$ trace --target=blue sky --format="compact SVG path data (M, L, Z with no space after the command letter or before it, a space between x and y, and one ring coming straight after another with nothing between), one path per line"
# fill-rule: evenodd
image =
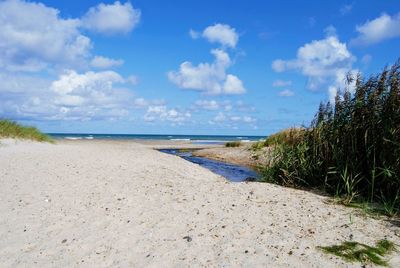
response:
M180 134L210 134L267 135L287 127L309 124L320 102L330 100L337 91L344 88L344 77L347 72L360 72L366 77L397 61L400 44L400 4L396 1L221 1L157 1L153 0L123 1L34 1L8 0L0 3L0 116L38 127L46 132Z

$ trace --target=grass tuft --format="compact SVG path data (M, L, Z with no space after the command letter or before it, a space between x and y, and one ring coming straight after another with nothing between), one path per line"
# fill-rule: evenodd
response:
M241 141L231 141L233 142L229 142L225 143L225 147L240 147L242 145Z
M48 135L44 134L34 127L23 126L13 121L7 120L0 120L0 138L9 138L22 139L26 139L43 142L53 142L53 141Z
M317 247L327 254L332 254L336 256L340 257L345 260L351 262L372 263L377 265L386 266L388 265L386 261L382 258L391 253L397 249L394 243L385 239L377 242L375 247L369 246L358 242L350 241L346 241L339 245L328 246L322 247Z

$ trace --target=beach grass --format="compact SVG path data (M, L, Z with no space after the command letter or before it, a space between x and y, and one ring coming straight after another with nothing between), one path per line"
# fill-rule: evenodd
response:
M0 138L4 138L23 139L38 141L43 142L53 142L53 140L48 135L44 134L34 127L26 126L21 125L15 122L10 120L9 120L4 119L0 120Z
M268 136L264 142L264 146L270 146L284 143L287 144L295 144L299 142L302 138L304 134L305 130L301 128L289 128L278 132L272 135Z
M338 245L319 247L317 247L327 254L332 254L336 256L340 257L346 261L350 262L371 263L382 266L386 266L388 265L384 257L389 254L396 250L396 245L392 242L388 240L384 239L377 242L375 246L369 246L358 242L352 241L346 241Z
M225 143L225 147L240 147L242 145L241 141L230 141L232 142L227 142Z

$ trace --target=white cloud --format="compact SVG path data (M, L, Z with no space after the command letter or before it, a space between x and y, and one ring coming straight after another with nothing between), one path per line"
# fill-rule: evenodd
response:
M0 109L0 118L23 119L36 117L40 117L42 118L48 116L51 111L51 106L49 109L49 103L50 95L48 89L51 83L51 81L38 77L11 73L0 73L0 98L1 102Z
M274 60L272 64L272 69L276 72L284 72L286 68L286 63L285 61L281 59L276 59L278 60Z
M125 81L128 83L130 83L132 85L137 85L139 82L139 77L135 75L131 75L127 77L126 77Z
M400 13L395 15L391 16L385 13L384 12L381 16L356 27L356 31L360 34L357 37L351 40L351 44L356 45L369 45L381 42L385 40L391 39L393 38L400 37Z
M213 119L214 122L222 122L226 120L226 116L221 112L219 112Z
M220 107L219 103L217 101L213 100L197 100L194 105L204 110L218 110Z
M199 32L195 31L192 29L190 29L189 34L190 35L192 39L197 39L201 37L201 34Z
M235 48L238 42L239 38L238 33L237 35L236 30L228 25L224 24L214 24L213 26L209 26L203 31L202 36L212 43L219 43L224 46Z
M240 121L243 119L239 116L232 116L231 115L230 120L236 122L236 121Z
M241 94L246 91L241 80L234 75L226 74L226 69L231 66L231 61L229 55L224 51L220 49L214 49L210 51L215 56L215 61L212 63L201 63L197 66L193 66L191 62L185 62L180 65L180 69L178 72L172 71L168 73L169 80L181 88L201 91L207 94L217 95L220 94Z
M0 93L7 94L21 94L27 92L34 94L37 94L44 89L49 87L50 83L48 80L36 76L16 74L14 73L0 72Z
M91 71L80 74L70 69L63 74L56 80L52 82L50 89L56 93L56 103L60 105L73 106L78 106L90 104L103 105L105 109L109 105L120 104L126 105L127 108L147 106L148 104L144 105L145 100L142 98L133 99L133 92L122 86L130 82L130 78L124 78L119 74L113 71L107 71L95 72Z
M134 27L139 23L141 15L141 11L138 9L134 9L130 2L122 4L118 1L113 4L108 4L100 3L98 6L90 8L88 12L83 16L82 21L82 27L97 32L106 34L110 34L127 33L133 30Z
M348 14L352 11L353 7L353 4L345 4L347 5L343 5L340 9L340 11L339 9L341 15L343 16Z
M257 119L247 115L242 116L240 115L232 115L228 116L221 112L220 112L211 120L209 120L209 124L225 123L231 126L231 124L236 124L243 123L253 125L257 122Z
M148 100L145 99L140 97L141 98L138 98L134 99L133 103L134 107L140 109L147 108L150 106L158 106L165 105L165 101L160 99Z
M292 85L292 81L278 80L277 80L273 82L272 86L275 87L283 87L290 86Z
M324 29L324 34L325 32L326 37L332 37L330 36L337 37L337 32L336 28L332 25L330 25Z
M331 103L335 103L335 98L338 92L338 88L334 86L331 86L328 88L329 100Z
M308 77L308 88L312 90L319 89L322 85L333 84L336 86L343 86L345 76L347 72L352 70L352 64L355 60L355 58L347 48L346 44L339 41L337 36L328 36L324 39L320 40L315 40L310 43L306 44L298 49L296 58L291 60L284 60L278 59L273 62L272 67L275 71L280 72L291 70L296 70Z
M286 90L283 90L279 92L279 96L285 97L289 97L294 96L294 92L288 89L284 89Z
M144 108L142 107L147 107L149 105L148 101L147 101L143 98L136 98L134 101L134 105L137 107Z
M174 123L181 124L187 121L191 118L191 114L190 112L180 111L176 109L169 109L164 105L159 105L157 106L149 106L146 113L143 118L145 122L153 122L157 120L166 121L168 121Z
M242 94L246 92L246 90L243 85L243 82L237 77L233 75L229 74L228 74L224 83L223 88L223 92L226 94Z
M10 71L27 71L34 72L42 70L52 64L72 66L82 66L89 55L89 51L91 47L90 39L80 33L78 28L80 23L79 19L64 19L60 18L58 10L39 3L27 2L19 0L0 1L0 68Z
M254 118L249 116L244 116L243 118L243 122L248 123L253 123L257 122L257 119Z
M83 120L114 119L128 116L131 110L135 108L145 108L149 105L159 103L161 101L151 101L140 98L135 98L134 93L125 87L127 81L118 73L111 71L79 73L71 70L62 74L54 81L33 76L10 74L0 74L0 98L2 102L0 109L0 117L19 119L62 120Z
M101 56L95 56L91 61L91 63L90 63L92 67L102 69L106 69L111 68L116 66L120 66L125 62L121 59L113 59Z

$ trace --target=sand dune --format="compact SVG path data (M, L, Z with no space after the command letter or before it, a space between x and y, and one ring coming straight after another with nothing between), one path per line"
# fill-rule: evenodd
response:
M360 264L348 264L338 258L323 254L316 246L337 244L351 238L356 241L370 244L380 239L387 238L400 245L400 229L386 221L362 216L354 210L329 203L327 198L307 192L262 183L231 183L207 170L174 156L160 153L146 146L131 142L95 141L59 143L55 145L24 142L0 144L0 267L58 267L73 266L96 267L182 267L189 266L305 267L360 267ZM392 254L389 261L393 267L400 267L400 257Z

